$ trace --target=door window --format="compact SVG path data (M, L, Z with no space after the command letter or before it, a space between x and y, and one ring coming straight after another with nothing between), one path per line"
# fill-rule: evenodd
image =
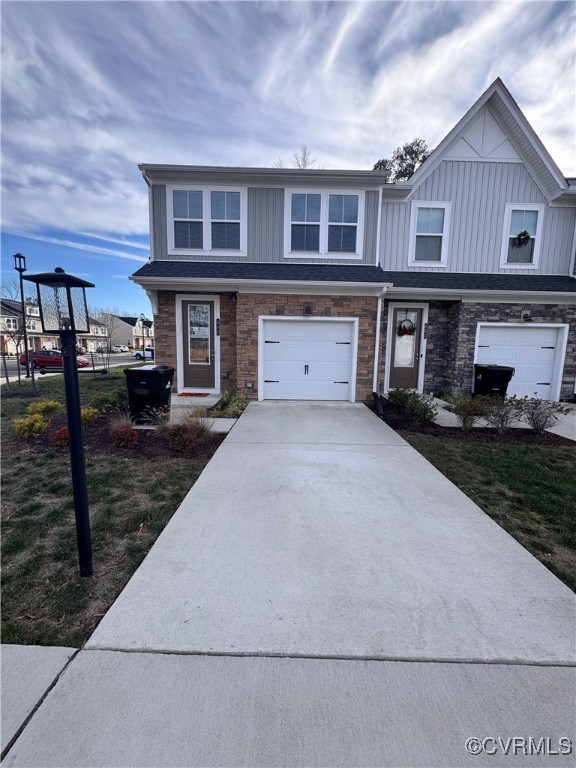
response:
M206 304L200 304L196 305L189 305L188 310L188 337L189 341L188 345L189 359L188 361L190 365L210 364L210 307Z

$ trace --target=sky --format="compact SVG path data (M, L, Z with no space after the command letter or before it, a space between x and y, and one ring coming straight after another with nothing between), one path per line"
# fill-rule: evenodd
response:
M157 2L84 0L31 2L3 0L1 7L2 69L1 89L2 175L2 281L14 279L12 254L24 252L30 274L60 267L95 284L87 293L89 304L135 314L152 312L145 292L127 279L149 258L148 191L137 163L250 166L273 166L281 159L287 167L302 144L310 148L318 166L328 169L366 169L415 136L435 147L496 77L500 76L565 176L576 176L576 90L575 59L576 5L572 2L436 2L369 0L355 2L311 0Z

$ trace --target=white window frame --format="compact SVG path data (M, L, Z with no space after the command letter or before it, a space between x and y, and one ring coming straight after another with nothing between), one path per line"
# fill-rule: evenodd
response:
M413 201L411 205L410 233L409 238L408 261L408 266L415 266L421 268L447 268L450 232L451 210L451 203L446 201ZM416 260L415 256L416 244L416 231L418 212L419 208L436 208L444 210L444 226L442 234L442 238L441 257L439 261L426 261Z
M284 227L284 258L307 259L361 260L363 256L365 201L365 194L364 190L303 188L290 188L285 190ZM291 251L292 199L292 194L317 194L321 195L320 232L319 252L303 251ZM338 252L328 251L329 195L352 195L358 197L358 219L356 225L357 231L355 252ZM308 222L313 225L317 222Z
M183 184L167 185L166 189L168 252L172 255L200 255L245 257L247 253L247 187L214 186ZM176 248L174 238L173 191L202 191L203 211L203 249ZM211 192L240 192L240 249L212 249L211 236Z
M12 318L8 317L4 319L4 324L7 331L17 331L19 328L19 318Z
M543 221L545 208L544 204L524 203L506 203L505 208L500 267L506 269L535 270L539 268L539 261L541 248L543 225ZM530 211L538 211L537 229L534 241L533 259L532 263L511 263L507 261L509 240L511 236L510 231L511 218L513 210Z

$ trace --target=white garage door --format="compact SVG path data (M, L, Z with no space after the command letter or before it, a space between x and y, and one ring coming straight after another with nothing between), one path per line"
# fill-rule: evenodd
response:
M557 386L555 380L556 362L561 352L559 342L561 338L558 328L540 327L536 325L524 325L520 327L508 327L484 325L478 329L477 363L511 366L515 368L515 373L508 387L507 393L511 395L532 397L536 396L543 399L557 399Z
M350 400L353 395L353 385L355 321L339 321L327 319L308 320L267 319L263 321L263 342L261 346L263 358L263 399L333 400Z

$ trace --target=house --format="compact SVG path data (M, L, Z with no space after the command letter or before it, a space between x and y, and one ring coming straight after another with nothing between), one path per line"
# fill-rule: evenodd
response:
M151 259L130 278L145 289L153 306L159 362L175 366L178 391L218 392L233 385L252 399L367 400L372 392L407 386L421 392L472 391L475 363L510 365L516 370L507 392L555 400L572 397L576 388L576 180L564 177L499 78L490 86L407 182L389 183L384 172L147 165L139 165L149 189L151 216Z
M123 316L110 313L106 313L101 319L101 322L106 325L110 339L110 345L124 345L136 349L141 349L148 346L154 346L154 328L152 320L145 319L141 322L140 317Z

